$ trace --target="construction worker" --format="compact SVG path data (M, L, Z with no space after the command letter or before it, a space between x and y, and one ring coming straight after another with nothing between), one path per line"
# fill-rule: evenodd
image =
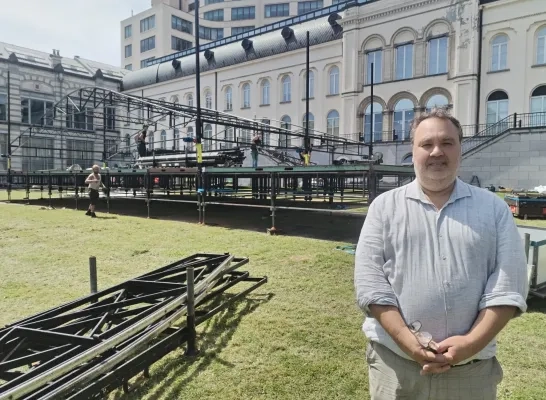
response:
M146 137L147 133L148 125L144 124L143 127L139 133L135 136L135 140L137 144L137 147L138 153L140 157L144 157L147 155L146 146Z
M258 146L262 145L261 139L259 135L254 136L254 137L251 142L251 147L252 163L253 161L252 167L257 169L258 165Z

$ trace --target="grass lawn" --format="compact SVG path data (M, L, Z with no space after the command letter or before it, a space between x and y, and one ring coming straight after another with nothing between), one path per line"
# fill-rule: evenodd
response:
M201 355L191 362L183 358L183 349L170 354L151 367L151 380L140 379L129 399L179 399L183 398L226 399L368 399L367 372L364 355L366 340L360 330L363 317L355 303L353 284L354 256L334 249L347 243L292 236L270 236L250 230L197 225L193 223L110 214L110 219L91 219L82 212L66 209L46 210L39 207L0 203L0 326L89 293L88 256L97 256L99 289L103 289L196 252L229 252L237 256L249 256L250 264L241 268L256 276L268 276L269 282L237 304L236 309L219 314L199 327ZM530 311L511 323L499 337L499 358L504 368L504 378L499 391L501 399L537 400L546 398L546 373L546 302L530 301ZM120 390L110 394L113 399L126 398ZM188 205L190 211L196 214L194 205ZM517 221L528 225L534 221Z

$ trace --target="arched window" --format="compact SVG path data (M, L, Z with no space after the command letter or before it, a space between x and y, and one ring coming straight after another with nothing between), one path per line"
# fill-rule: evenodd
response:
M546 64L546 26L540 29L537 34L537 40L536 59L537 59L536 63L539 64Z
M309 98L314 98L314 73L311 69L309 72ZM307 88L306 85L307 73L304 73L303 78L303 94L302 98L306 100L306 92Z
M235 147L234 132L234 128L232 127L228 127L225 131L225 138L226 142L220 147L228 148Z
M309 113L309 134L313 134L314 126L314 115L311 113ZM305 114L303 115L302 122L303 128L306 129L307 125L306 121Z
M189 126L191 127L188 127L186 132L186 136L189 137L193 138L194 134L193 129L193 127ZM185 142L185 146L189 149L187 150L193 150L194 145L192 140L192 142Z
M287 75L282 78L282 100L283 102L287 102L291 101L291 81L290 77Z
M204 131L203 136L204 140L203 147L203 151L207 151L211 150L212 146L212 125L207 123L204 127Z
M210 90L207 90L205 93L205 108L212 109L212 95Z
M381 104L374 102L373 105L373 119L371 113L371 104L367 106L365 111L364 126L364 141L369 144L370 140L371 126L373 125L373 142L382 141L383 125L383 108Z
M328 113L327 118L327 134L333 136L339 136L339 113L335 110L333 110Z
M335 95L339 94L339 69L337 66L333 66L329 71L329 94L331 95Z
M270 103L270 84L269 80L266 79L262 81L261 86L261 90L262 94L261 99L261 104L264 105L269 105Z
M532 122L533 126L546 126L546 84L538 87L533 91L531 99L531 105L530 109L532 114Z
M180 134L179 129L175 128L173 131L174 135L174 140L173 149L175 150L179 150L180 148Z
M393 128L397 138L399 141L409 140L411 124L414 118L414 105L412 101L408 99L401 99L395 104L394 111L394 115Z
M245 83L243 86L243 108L249 108L250 106L250 85L249 83Z
M448 100L446 96L439 94L435 94L437 95L434 95L427 101L426 106L426 112L430 112L435 108L446 108L449 104Z
M400 163L404 165L413 164L413 158L411 153L410 153L406 155L405 155Z
M191 94L190 93L187 97L187 102L188 106L193 107L193 95Z
M497 90L489 95L487 102L487 111L486 124L494 124L508 116L509 101L507 93L501 90Z
M290 147L291 143L291 136L287 133L281 133L279 137L279 147L283 148L287 148ZM291 118L286 115L282 117L281 122L281 128L286 130L289 131L291 130Z
M232 110L232 89L231 87L227 87L225 93L225 109L228 110Z
M491 42L491 71L498 71L507 69L508 36L505 34L498 34Z
M162 149L166 149L167 139L167 134L165 130L162 130L160 134L160 148Z

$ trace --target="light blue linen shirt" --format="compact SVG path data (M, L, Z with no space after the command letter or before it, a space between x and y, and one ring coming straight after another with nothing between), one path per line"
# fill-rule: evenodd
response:
M505 305L518 307L516 317L527 310L526 300L529 288L526 258L522 240L507 204L494 193L467 184L458 179L448 202L439 212L426 197L416 179L408 185L381 194L370 205L356 249L354 278L358 304L366 316L362 329L369 340L382 344L406 359L411 359L371 315L368 308L370 304L397 306L408 325L417 320L422 324L421 330L431 333L434 341L438 342L455 335L464 335L470 330L480 310L487 307ZM473 359L487 359L496 355L496 340L494 339Z

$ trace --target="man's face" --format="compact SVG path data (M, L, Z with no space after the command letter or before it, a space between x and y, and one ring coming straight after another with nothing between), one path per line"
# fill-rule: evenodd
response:
M99 169L97 168L93 168L93 173L98 174L99 173Z
M451 121L438 118L429 118L420 123L414 133L413 152L413 158L416 175L419 181L424 188L433 191L440 191L449 187L456 178L461 156L461 145L457 129Z

